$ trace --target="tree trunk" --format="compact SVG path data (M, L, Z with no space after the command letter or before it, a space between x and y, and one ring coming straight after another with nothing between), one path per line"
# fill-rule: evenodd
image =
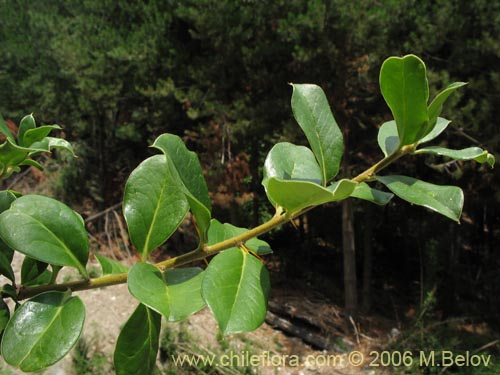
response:
M370 208L367 208L366 214L365 214L363 238L363 269L362 302L362 308L364 312L368 312L371 307L371 292L372 270L372 253L373 249L372 244L372 235L373 231L372 226L373 226L372 219L370 212Z
M357 311L357 288L356 265L355 243L354 220L352 201L347 199L342 202L342 238L343 248L344 272L345 309L348 315L355 315Z

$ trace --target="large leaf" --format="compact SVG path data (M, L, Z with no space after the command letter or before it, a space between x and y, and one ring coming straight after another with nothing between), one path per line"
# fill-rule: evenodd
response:
M186 198L169 169L165 155L156 155L145 160L132 172L125 186L123 209L124 214L129 230L131 240L141 254L143 261L156 248L165 242L179 226L189 209Z
M322 180L323 185L325 185L338 174L343 151L343 137L332 113L326 97L322 89L318 86L310 84L293 84L293 91L291 103L294 115L299 125L303 130L316 157L321 168Z
M393 120L384 123L380 128L378 134L377 138L379 146L383 152L386 157L391 154L398 149L399 145L399 140L397 127L396 122Z
M471 147L464 149L459 150L455 150L437 146L430 146L428 147L422 148L416 151L415 154L430 154L448 157L457 160L474 160L481 163L488 162L492 168L495 160L488 157L489 153L486 151L478 147Z
M436 185L425 182L406 176L396 176L380 176L376 179L385 185L395 194L401 198L409 202L417 205L426 207L443 215L455 221L459 222L462 210L464 198L462 190L455 186L444 186Z
M435 125L431 131L424 137L418 141L418 144L420 144L428 142L438 137L447 127L447 126L452 122L448 120L440 117L438 117Z
M212 219L210 227L208 233L208 240L207 244L212 245L242 234L248 231L248 229L244 228L237 227L231 224L227 223L222 224L217 219ZM255 237L245 242L245 245L251 250L260 255L265 255L271 253L272 251L268 243L259 239Z
M70 297L69 292L48 292L39 295L28 301L18 308L7 325L2 341L2 354L4 359L8 364L18 367L23 371L28 372L41 370L59 361L70 351L78 339L82 331L85 318L85 308L81 300L77 297Z
M50 264L76 267L83 275L87 275L85 268L88 258L88 252L89 244L85 228L79 216L72 209L60 202L51 198L37 195L26 195L15 200L9 209L0 214L0 236L8 246L31 257Z
M463 82L455 82L447 87L447 88L438 93L431 103L428 107L429 125L429 130L433 129L439 115L440 115L444 103L451 94L457 89L467 84Z
M210 224L211 214L211 203L208 193L208 189L198 157L194 152L188 150L181 138L175 135L169 134L163 134L156 139L153 146L161 150L166 156L169 163L173 166L172 173L177 178L185 193L196 221L202 243L206 243L206 232Z
M140 303L139 305L123 327L118 338L114 354L114 362L115 370L117 375L147 375L152 373L155 368L156 359L159 345L159 337L161 326L161 316Z
M376 204L380 205L384 205L388 203L392 198L393 194L385 192L372 188L366 183L363 182L356 185L354 190L351 195L352 197L369 201Z
M323 204L329 202L338 201L349 197L357 184L347 179L338 180L327 188L307 181L283 180L275 178L271 178L268 182L267 191L272 200L280 206L286 209L288 215L294 214L307 207Z
M117 261L98 254L94 254L95 257L98 261L101 266L103 273L103 275L124 273L128 272L128 267Z
M429 91L425 65L421 59L414 55L408 55L401 58L397 57L390 57L383 63L380 73L380 87L384 98L391 110L397 125L398 135L402 146L416 142L430 130L428 120L427 103L429 96Z
M213 258L205 272L202 287L203 297L216 319L223 334L227 334L254 330L260 326L265 319L267 308L267 303L270 286L269 275L264 265L252 255L240 249L225 250Z
M199 268L183 268L167 270L163 272L154 266L149 264L141 263L136 263L129 272L128 281L128 286L130 293L142 303L152 309L161 314L169 321L173 322L183 320L205 307L205 303L201 295L201 285L203 277L203 271Z

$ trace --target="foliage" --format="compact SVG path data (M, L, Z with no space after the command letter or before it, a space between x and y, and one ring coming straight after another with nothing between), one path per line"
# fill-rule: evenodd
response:
M90 280L86 268L88 257L88 242L82 217L60 201L36 195L17 196L4 191L3 211L0 215L0 237L7 248L3 257L9 261L14 250L25 254L27 258L51 265L53 274L49 281L38 279L38 286L17 286L15 280L3 286L3 297L19 301L30 298L16 310L5 325L2 341L2 355L7 362L26 371L37 371L57 362L75 345L83 328L85 309L80 299L72 296L72 291L127 282L130 293L139 301L139 305L124 326L118 338L114 356L117 374L145 374L154 371L159 344L161 320L180 321L208 305L224 334L255 330L265 319L270 285L269 275L260 255L270 251L269 244L255 238L319 205L354 197L382 203L389 201L390 194L374 190L368 184L378 181L387 186L395 195L414 204L426 207L458 222L463 204L463 194L459 187L437 185L400 175L379 175L382 170L403 156L416 154L420 144L436 137L447 121L437 119L448 90L438 94L428 107L426 66L418 57L410 55L402 58L390 57L383 65L380 77L382 91L394 115L395 126L383 128L378 140L387 156L354 178L337 179L342 151L342 134L334 118L323 90L315 85L293 85L292 110L312 148L280 142L271 150L266 160L263 184L276 212L269 221L249 230L211 220L211 206L198 158L175 135L160 135L153 145L162 153L145 159L130 175L125 190L123 208L131 239L141 259L128 271L101 256L104 276ZM192 212L199 237L199 246L191 252L154 264L147 263L153 250L165 242L179 226L188 210ZM14 173L32 154L51 149L26 148L26 138L43 144L47 134L45 130L30 138L29 132L36 129L31 116L28 125L21 124L17 147L9 134L3 145L4 175ZM58 269L66 266L77 268L83 279L78 282L55 284ZM445 156L487 162L493 167L494 157L481 149L479 154L450 150ZM26 265L25 280L31 281L45 271L45 266L32 262ZM205 270L180 266L215 255ZM418 102L420 110L408 111L407 106ZM8 266L4 264L7 276L13 279ZM8 307L4 305L4 322L8 316ZM403 89L418 86L420 91Z

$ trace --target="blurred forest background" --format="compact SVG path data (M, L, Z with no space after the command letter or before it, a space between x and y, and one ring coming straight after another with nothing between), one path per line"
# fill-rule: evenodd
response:
M131 170L154 151L147 148L160 133L169 132L179 135L200 155L215 208L215 217L240 226L253 227L273 214L261 185L263 160L275 141L306 142L290 111L291 83L316 83L324 89L347 142L342 175L351 177L383 157L376 143L378 127L391 116L378 87L378 75L381 64L388 56L414 53L427 64L431 95L456 80L470 83L447 102L443 116L453 121L450 129L438 142L453 149L478 145L497 155L500 150L500 2L488 0L296 0L256 1L207 0L161 1L97 0L62 1L0 0L0 114L16 123L30 111L40 123L62 125L65 138L73 143L79 157L73 160L62 153L54 156L63 163L46 160L51 192L88 216L121 202L124 183ZM500 196L498 171L472 162L450 162L438 158L403 159L390 169L391 173L408 175L439 184L456 184L465 190L465 205L461 225L419 207L413 207L395 198L386 208L355 201L343 206L332 204L316 209L298 221L267 236L276 254L269 261L276 265L275 286L309 288L345 307L350 314L373 313L395 321L438 320L460 317L500 329ZM181 250L190 248L189 228L176 242ZM102 217L91 222L97 234L106 226Z

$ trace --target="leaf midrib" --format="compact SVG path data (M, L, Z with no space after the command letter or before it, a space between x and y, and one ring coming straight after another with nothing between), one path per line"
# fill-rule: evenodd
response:
M238 284L237 283L237 288L233 301L232 305L230 309L230 313L228 319L228 323L230 322L234 313L234 310L236 305L236 301L238 300L242 287L244 276L244 272L246 264L246 255L248 254L244 253L241 249L238 249L242 255L243 257L241 268L240 278ZM227 327L230 324L226 325L225 330L227 330Z

